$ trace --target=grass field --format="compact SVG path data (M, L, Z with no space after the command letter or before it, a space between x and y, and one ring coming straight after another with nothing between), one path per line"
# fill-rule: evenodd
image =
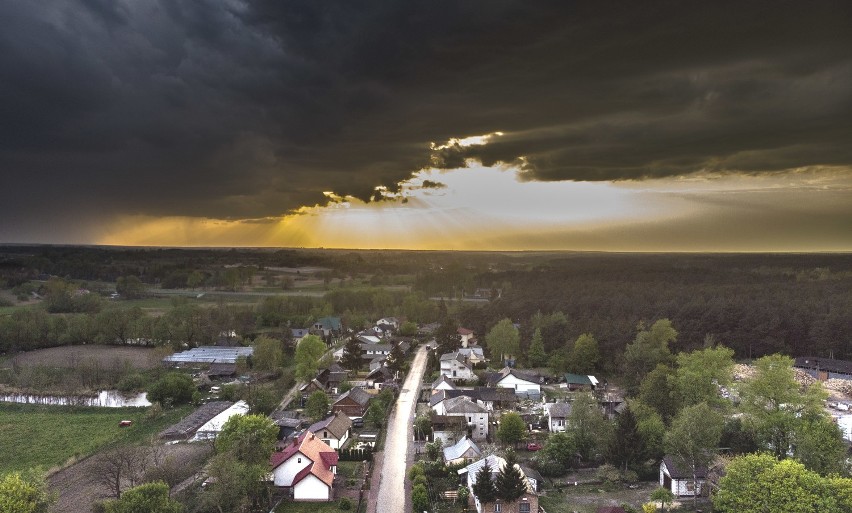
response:
M168 411L158 419L147 419L143 408L98 408L0 404L0 473L40 466L45 469L62 465L72 458L87 456L110 444L130 444L145 441L187 414L192 407L178 408ZM134 421L131 427L119 428L119 421L127 419Z
M340 501L324 502L296 502L285 500L275 510L276 513L341 513ZM354 510L357 505L357 500L352 503L350 511L354 512Z
M73 367L85 361L97 360L102 366L122 365L126 362L136 369L149 369L159 366L161 357L151 348L92 345L78 345L74 346L64 346L23 352L13 357L9 361L24 366L38 365L52 367Z

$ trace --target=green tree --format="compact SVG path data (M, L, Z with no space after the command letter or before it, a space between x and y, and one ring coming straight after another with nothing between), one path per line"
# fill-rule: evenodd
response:
M767 454L752 454L736 458L727 465L725 475L720 481L718 490L712 497L714 509L726 513L759 513L774 512L797 513L839 513L847 511L848 503L844 504L851 482L847 479L837 478L829 479L823 478L816 473L808 470L801 463L791 460L779 461Z
M705 403L700 403L683 409L673 421L670 429L665 435L665 448L679 468L686 469L692 476L693 489L699 491L697 474L699 468L706 468L715 456L721 435L724 419L719 413L711 408Z
M243 397L249 406L251 413L256 414L268 415L274 411L280 403L280 396L276 394L273 388L269 386L264 386L252 385L247 388L243 395Z
M218 453L231 453L237 460L250 464L267 464L269 458L274 451L278 433L278 429L268 416L250 414L233 416L223 425L221 433L216 437L215 446Z
M43 476L35 475L25 475L15 472L0 477L0 513L47 513L50 507L55 501L55 496L49 493Z
M180 513L184 511L182 504L169 498L169 486L161 481L143 484L130 489L123 493L120 499L105 503L105 513Z
M553 477L562 475L572 466L572 462L576 459L577 450L573 438L569 435L563 432L558 432L550 435L547 440L543 448L534 457L539 469L543 475Z
M147 397L152 402L158 402L164 406L178 405L192 402L195 391L195 387L192 378L185 374L177 372L170 372L165 375L148 388Z
M301 339L297 346L295 355L296 371L296 378L302 381L307 381L313 378L317 372L320 360L326 351L326 345L318 336L312 335L307 335Z
M352 335L347 341L344 347L341 363L344 368L354 371L357 371L361 366L364 361L362 357L361 345L356 336Z
M536 328L527 354L527 362L530 367L538 368L547 365L548 359L545 349L540 328Z
M666 423L670 422L680 409L679 400L679 395L676 391L676 383L674 370L669 366L662 364L658 364L652 371L648 373L642 381L639 388L639 400L656 411Z
M387 358L387 367L394 371L400 371L402 368L405 361L405 355L400 346L399 342L393 342L391 350Z
M494 502L497 496L497 491L494 483L492 480L492 470L487 460L486 460L475 475L475 480L472 486L472 491L476 498L483 504Z
M497 437L503 444L515 446L525 438L526 434L526 426L524 421L518 413L514 412L509 412L502 414L497 432Z
M589 393L577 393L572 404L570 413L566 421L566 431L573 439L581 459L585 461L589 461L598 455L601 450L605 450L608 446L611 433L611 427L596 399Z
M425 484L415 484L412 489L412 508L413 513L419 513L430 510L430 503L428 493Z
M495 480L494 485L497 498L509 503L511 503L521 498L527 491L527 485L526 480L517 463L514 451L509 450L506 456L506 463L499 471Z
M646 452L644 441L640 431L636 417L632 409L629 405L617 418L614 435L610 440L609 449L609 461L617 466L626 472L630 466L631 467L641 460L645 456Z
M720 387L729 387L732 381L734 364L732 350L721 346L685 353L679 353L676 358L677 362L677 369L674 377L676 389L684 406L689 406L704 402L709 405L719 407L729 402L720 395Z
M194 270L188 275L187 280L187 286L194 290L195 289L204 282L205 277L202 273L197 270Z
M416 335L418 331L417 324L410 321L406 321L400 326L399 333L401 336L412 337Z
M569 357L569 370L572 372L585 375L594 373L600 357L598 343L591 333L586 333L579 336L577 340L575 341Z
M795 444L794 455L807 469L823 475L834 474L845 474L847 470L846 460L847 448L838 425L824 416L817 416L807 418L800 422L795 437Z
M305 405L305 413L314 423L325 418L328 413L330 405L328 397L323 391L316 391L310 395Z
M624 369L625 387L629 395L633 396L637 393L639 385L646 375L659 364L669 364L673 358L669 346L669 344L677 339L677 332L667 318L656 321L648 330L641 323L638 328L639 330L634 341L626 346L624 356Z
M485 336L485 342L493 358L502 362L510 357L515 356L520 352L520 335L510 319L504 318L491 328Z
M284 360L284 353L282 343L278 340L264 336L260 336L253 342L254 350L252 358L254 369L262 371L270 371L280 368Z
M118 277L116 284L116 291L125 299L137 299L144 296L146 291L146 286L136 275L130 275L126 276Z
M664 455L664 438L666 431L666 426L661 417L654 409L637 400L631 400L629 403L630 410L635 414L637 422L637 428L640 434L645 451L644 459L658 462Z
M818 382L810 386L802 393L794 375L792 358L777 354L760 358L755 363L756 371L755 376L740 385L741 407L746 416L746 423L755 434L756 441L771 452L779 459L785 459L792 448L795 434L803 418L816 416L820 413L825 394Z
M268 461L261 464L251 464L237 459L232 452L223 452L213 457L207 466L206 470L212 482L201 495L202 511L216 511L220 513L248 513L262 508L268 511L269 507L269 489L265 479L268 474Z
M650 500L656 502L660 503L664 512L668 505L674 501L674 495L668 488L660 487L655 489L650 496Z

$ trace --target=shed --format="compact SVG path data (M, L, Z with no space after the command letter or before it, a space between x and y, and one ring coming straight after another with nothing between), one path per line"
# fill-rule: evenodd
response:
M693 486L693 478L692 474L689 470L678 467L672 457L668 455L663 458L660 465L659 482L660 486L669 490L677 497L689 497L702 494L702 489L706 479L707 473L707 469L702 467L696 470L697 486L697 491Z

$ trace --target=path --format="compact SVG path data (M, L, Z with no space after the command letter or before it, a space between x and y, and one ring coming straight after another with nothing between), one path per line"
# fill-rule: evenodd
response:
M408 464L408 448L413 436L413 423L416 404L427 360L427 349L425 345L418 350L399 396L387 430L380 473L380 482L375 500L371 500L367 512L394 513L403 513L409 511L406 505L409 494L406 488L405 477Z

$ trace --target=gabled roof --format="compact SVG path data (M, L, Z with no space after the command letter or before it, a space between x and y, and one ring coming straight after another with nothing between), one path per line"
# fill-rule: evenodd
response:
M354 387L340 396L335 402L334 404L340 403L342 401L349 398L362 406L366 406L371 398L370 394L358 387Z
M334 474L331 468L338 463L338 456L335 451L312 433L306 432L297 438L282 451L273 453L269 461L273 470L298 453L309 459L312 463L295 476L293 484L297 483L307 476L312 474L329 486L333 485Z
M431 388L434 389L441 385L443 383L448 385L454 390L456 389L455 385L449 379L446 375L442 374L436 381L432 383Z
M465 457L471 457L471 459L476 458L481 456L481 452L476 444L465 436L460 439L456 444L443 448L444 461L450 461ZM471 454L467 454L470 450Z
M520 380L526 381L532 384L540 384L541 380L539 376L508 367L506 367L500 371L489 376L489 384L496 385L511 375Z
M491 469L492 480L507 463L504 458L495 455L491 455L473 463L462 469L458 470L459 475L467 473L471 484L475 484L478 471L485 465L486 461ZM528 493L535 493L522 467L516 463L514 467L517 467L524 478Z
M338 440L342 438L352 426L352 422L347 415L341 412L337 412L337 414L330 416L325 419L315 423L308 428L309 431L318 435L323 431L327 431L333 435Z
M444 406L444 410L448 414L454 413L458 414L477 413L487 413L487 409L473 401L472 399L466 396L460 396L451 399L447 399Z
M320 390L324 389L324 387L321 382L320 382L315 378L309 382L303 385L299 388L300 391L304 391L310 387L312 385L315 387L319 388Z
M809 369L817 369L828 372L842 374L852 374L852 361L831 359L811 356L796 357L794 367Z
M433 431L438 431L455 428L462 429L466 426L466 422L464 418L460 416L432 415L431 420Z
M692 479L692 473L686 470L677 467L672 456L667 455L663 458L663 462L667 468L672 479ZM696 478L702 479L706 477L707 473L707 467L698 467L696 470Z
M300 339L310 334L310 331L306 328L297 328L295 329L291 329L291 334L292 338L296 339Z
M479 359L484 359L484 352L482 346L470 346L466 348L460 348L456 351L463 356L468 357L472 354L476 356Z
M369 380L372 379L381 378L386 380L393 378L393 372L385 366L382 366L375 369L368 374L365 379Z
M324 317L316 321L315 325L320 325L324 329L336 330L340 330L342 327L341 319L338 317Z
M458 334L464 336L468 335L472 335L475 333L471 330L466 328L460 327L456 330Z
M563 402L556 402L547 404L548 410L550 417L555 418L567 418L570 413L572 408L571 404Z

